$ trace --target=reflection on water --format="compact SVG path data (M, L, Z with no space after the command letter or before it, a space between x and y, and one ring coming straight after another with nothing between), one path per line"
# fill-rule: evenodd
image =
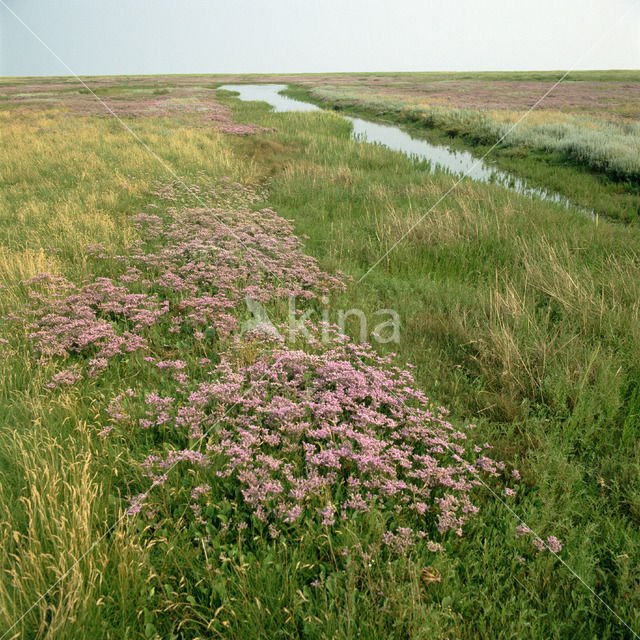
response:
M431 165L446 169L455 174L465 174L475 180L489 182L496 171L475 158L467 151L454 151L444 146L434 145L422 139L413 138L410 134L397 126L367 121L359 118L347 117L353 124L353 134L356 139L379 143L393 150L400 151L411 157L429 161Z
M573 205L568 199L560 194L529 186L520 178L485 163L466 151L456 151L440 145L434 145L423 139L414 138L398 126L369 121L358 117L343 116L353 124L352 136L357 140L384 145L390 149L402 152L410 157L428 162L431 170L444 170L459 176L465 175L474 180L482 182L492 182L525 195L555 202L568 208ZM262 101L271 105L276 112L309 111L322 111L316 105L287 97L279 93L287 88L287 85L271 84L254 85L230 84L218 88L239 93L239 98L244 101Z

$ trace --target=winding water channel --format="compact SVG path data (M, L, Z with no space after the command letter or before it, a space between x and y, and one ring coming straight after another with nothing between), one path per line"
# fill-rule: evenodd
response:
M529 185L523 179L496 168L475 157L470 152L454 150L444 146L433 144L424 139L414 138L398 126L371 121L356 117L343 115L343 117L352 123L352 137L358 141L381 144L392 150L399 151L411 158L427 161L432 172L439 170L449 172L457 176L466 176L474 180L487 183L491 182L524 195L557 203L567 208L575 206L565 196ZM262 101L272 106L276 112L309 111L322 111L314 104L296 100L280 94L288 86L277 84L229 84L220 86L219 89L237 92L242 101ZM585 213L592 213L581 209Z

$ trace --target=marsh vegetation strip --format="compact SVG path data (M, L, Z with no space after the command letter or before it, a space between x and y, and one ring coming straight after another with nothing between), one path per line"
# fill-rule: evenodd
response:
M487 183L495 183L524 195L554 202L567 208L573 205L569 199L559 194L531 186L523 179L494 167L464 150L456 150L440 145L435 145L424 139L415 138L398 126L376 122L352 116L344 116L352 125L352 136L357 140L383 145L392 150L401 152L413 159L427 162L431 171L439 170L452 173L457 176L465 176L477 181ZM281 94L288 86L275 84L255 85L221 85L220 89L237 92L242 101L262 101L271 105L276 112L321 111L316 105L287 97Z

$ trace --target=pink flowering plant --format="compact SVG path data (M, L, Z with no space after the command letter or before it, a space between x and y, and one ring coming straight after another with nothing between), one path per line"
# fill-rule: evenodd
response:
M265 351L253 362L241 368L234 366L234 349L225 354L213 374L214 380L198 384L175 414L173 423L187 440L208 434L201 451L170 451L165 457L151 456L143 464L153 476L164 472L178 461L189 463L203 487L191 509L200 516L206 499L219 506L226 501L235 514L235 525L269 526L271 536L305 522L332 528L374 510L383 516L389 527L403 527L403 546L395 539L388 547L410 546L419 539L452 531L461 536L463 526L477 511L469 496L480 475L497 476L505 466L485 456L475 457L466 445L467 433L454 428L440 411L432 410L426 397L416 387L410 372L393 366L390 358L380 358L368 344L356 345L339 336L330 348L319 341L307 351L279 347ZM153 406L163 406L167 402L154 397Z
M334 326L305 319L305 330L295 342L283 340L287 328L273 332L259 326L240 332L247 318L247 297L266 305L273 317L283 323L289 298L295 296L302 314L322 297L345 288L343 275L325 273L304 250L290 223L262 204L265 188L221 180L212 184L204 180L185 188L178 182L156 186L146 210L132 218L140 237L124 254L111 256L105 247L88 247L87 254L102 274L80 284L46 273L24 284L32 289L31 304L12 319L25 325L35 355L55 371L45 385L48 394L66 390L111 370L128 382L107 400L98 434L106 444L140 452L137 471L121 481L131 515L139 514L156 529L174 518L204 550L222 536L236 544L253 536L275 539L296 536L302 531L341 539L345 558L354 550L363 559L375 549L399 554L419 545L431 554L445 548L433 538L461 534L477 511L472 494L481 483L502 482L501 493L513 500L518 474L486 455L490 445L471 442L469 430L453 427L444 408L434 406L417 386L409 369L395 365L393 355L382 357L368 343L354 344ZM344 530L370 533L345 539Z
M290 224L270 209L255 210L255 206L264 195L262 190L222 180L217 185L192 185L186 190L178 183L157 186L153 194L163 204L193 202L194 193L207 207L167 207L163 216L145 213L135 216L134 225L140 229L140 240L124 255L109 256L103 247L89 247L88 252L97 262L96 268L120 266L120 277L98 277L78 285L58 276L42 274L26 282L32 303L16 317L26 325L33 349L42 362L73 360L72 368L56 374L48 386L70 385L85 376L96 377L106 370L110 362L132 353L144 354L168 341L201 354L218 348L212 344L238 330L246 313L247 296L264 303L293 296L305 302L344 285L339 278L323 273L312 258L304 254Z
M116 116L121 119L132 120L143 118L171 118L191 127L212 129L228 135L244 136L259 133L266 133L274 130L251 123L240 123L235 121L230 107L222 104L216 98L216 88L197 86L172 87L159 92L150 87L139 91L135 94L130 91L112 88L113 95L104 94L97 85L95 80L90 85L97 91L98 99L86 88L65 89L54 93L47 92L45 87L11 87L3 88L7 100L14 109L49 109L53 106L60 108L75 116L103 117L110 118ZM44 88L44 95L39 95ZM97 82L104 85L104 81Z

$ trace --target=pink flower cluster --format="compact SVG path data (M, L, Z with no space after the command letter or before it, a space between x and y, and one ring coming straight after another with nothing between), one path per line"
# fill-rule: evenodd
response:
M32 305L24 310L23 316L29 320L29 337L42 361L57 357L66 359L78 353L88 358L86 373L93 378L101 373L115 356L147 348L147 340L141 335L144 329L156 323L168 310L168 302L158 300L156 296L145 294L134 294L124 287L116 286L109 278L98 278L94 281L78 287L67 281L44 274L27 284L45 283L50 285L45 293L32 292ZM60 384L72 384L83 376L75 367L72 374L62 372L55 375L47 386L52 388Z
M281 347L266 350L255 362L239 369L234 363L232 348L214 371L214 380L199 383L178 411L173 425L191 437L204 432L211 434L204 450L206 456L192 460L199 467L210 464L218 478L231 479L240 490L249 517L281 527L301 521L306 517L315 518L321 525L330 526L375 508L396 519L403 513L407 522L420 523L416 530L405 525L385 541L393 549L405 548L414 536L425 537L422 527L461 534L463 525L478 511L469 498L472 488L479 484L480 473L498 474L505 466L496 462L490 469L472 462L464 445L467 435L453 427L438 410L431 410L427 398L417 389L410 373L392 365L389 358L380 358L369 345L337 340L329 347L318 342L306 351ZM168 460L175 460L175 452L168 458L147 460L146 467L167 470Z
M164 217L142 213L133 218L143 238L124 255L108 256L104 247L90 247L88 253L98 260L110 259L123 265L124 273L117 279L98 277L79 286L61 277L44 273L24 283L31 288L31 305L23 310L22 317L28 321L29 335L36 353L44 360L81 356L86 359L85 374L94 378L106 369L113 358L136 351L149 349L149 330L155 326L168 333L183 333L201 342L208 337L225 338L238 328L237 314L248 296L263 302L292 295L302 299L311 299L343 285L340 279L322 272L314 259L302 252L300 242L293 233L291 224L267 208L257 211L251 209L262 195L259 190L226 181L203 190L198 188L198 197L209 207L169 209ZM172 202L189 201L190 195L177 183L156 187L154 194L162 200ZM74 368L72 372L57 374L48 387L73 384L82 375ZM178 362L160 361L155 366L175 371L173 378L184 386L188 381Z
M558 553L562 550L563 546L559 540L554 536L548 536L545 541L539 537L534 535L532 542L533 546L539 551L543 551L547 550L554 554ZM516 527L516 537L520 537L532 535L534 534L526 524L521 524Z
M122 355L143 350L137 366L148 367L149 379L163 381L154 389L128 389L116 395L105 409L111 423L99 433L105 438L119 428L157 430L162 449L151 451L142 465L150 487L132 498L129 512L138 513L168 483L172 469L190 466L195 486L186 496L196 521L202 524L208 501L240 500L235 529L262 521L272 537L306 520L328 529L376 509L389 525L382 541L391 551L402 552L434 532L462 534L463 527L478 510L470 495L481 479L503 474L506 466L484 455L490 445L467 446L467 434L451 426L445 408L432 406L417 386L410 371L393 365L392 357L380 357L369 344L353 344L332 327L307 323L311 335L332 335L332 341L313 339L300 349L256 330L241 337L236 332L248 296L265 304L293 295L303 304L344 285L342 277L325 274L314 259L304 253L290 223L268 208L259 209L261 190L224 180L214 184L183 186L178 182L155 186L153 209L133 218L141 239L124 254L111 256L103 246L89 250L97 264L121 265L119 277L95 277L77 286L62 278L43 275L31 281L33 302L23 313L35 351L42 359L70 361L47 385L73 385L82 375L96 376ZM193 207L194 192L205 206Z

